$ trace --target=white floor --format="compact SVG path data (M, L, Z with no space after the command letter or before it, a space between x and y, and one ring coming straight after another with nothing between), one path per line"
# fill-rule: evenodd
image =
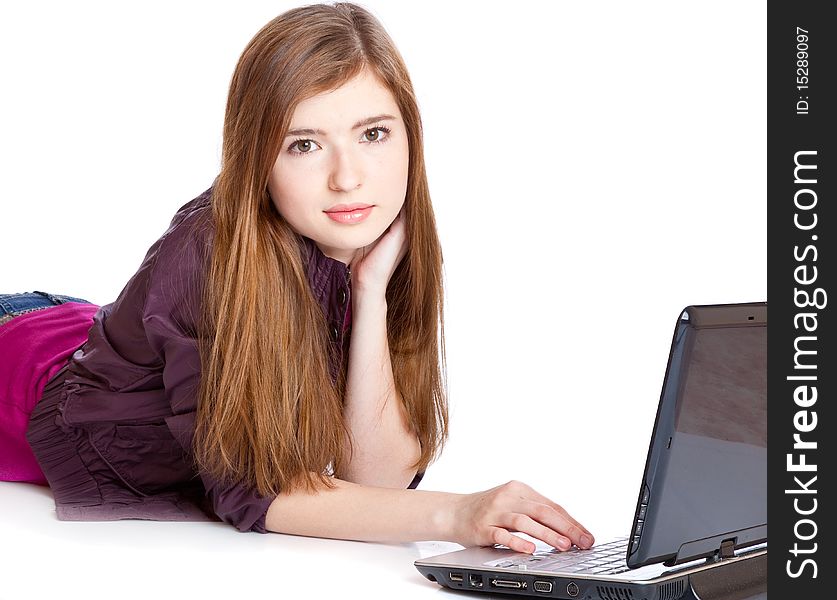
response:
M424 579L412 564L418 558L461 548L457 543L429 542L392 545L322 539L276 534L240 533L228 525L214 522L197 523L159 522L132 520L109 522L60 522L55 516L53 499L48 488L27 484L0 482L0 600L47 599L73 600L174 598L179 599L320 598L334 596L354 598L425 598L456 594Z

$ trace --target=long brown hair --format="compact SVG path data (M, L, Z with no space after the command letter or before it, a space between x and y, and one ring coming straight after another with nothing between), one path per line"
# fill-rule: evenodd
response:
M345 462L344 444L350 439L342 412L347 370L345 359L335 382L329 373L326 317L309 287L299 238L273 206L267 190L268 178L299 101L338 87L368 68L391 90L403 117L409 141L409 172L404 211L410 246L387 286L387 330L395 384L422 450L413 468L422 471L439 455L449 433L445 370L442 270L442 256L426 178L421 120L410 77L396 47L377 19L364 9L351 3L305 5L285 12L265 25L245 47L232 77L224 121L222 163L211 197L214 236L203 295L200 347L202 373L194 445L196 464L220 480L247 482L265 496L303 486L308 490L333 486L327 471L337 473Z

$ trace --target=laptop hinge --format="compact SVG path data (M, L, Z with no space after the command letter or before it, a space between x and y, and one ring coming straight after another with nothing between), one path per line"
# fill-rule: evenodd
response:
M719 559L723 559L730 558L734 557L734 540L728 539L721 542L718 554Z
M730 538L721 541L719 548L712 554L706 557L706 562L710 563L719 562L725 559L732 558L735 556L735 538Z
M735 557L735 548L747 548L767 541L767 526L764 524L736 531L727 532L723 534L695 540L681 544L676 555L663 563L667 566L671 566L697 559L704 558L709 562L715 562Z

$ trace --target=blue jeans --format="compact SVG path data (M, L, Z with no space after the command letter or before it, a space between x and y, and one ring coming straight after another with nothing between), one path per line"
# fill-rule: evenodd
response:
M6 294L0 294L0 324L7 322L13 318L22 314L51 307L69 302L75 302L92 304L89 301L71 296L51 294L46 292L38 291L33 292Z

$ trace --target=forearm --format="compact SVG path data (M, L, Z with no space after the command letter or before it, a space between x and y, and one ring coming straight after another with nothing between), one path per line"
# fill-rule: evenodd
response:
M266 518L266 529L274 532L327 538L377 542L404 542L434 540L450 540L453 527L453 504L458 494L431 491L394 489L364 486L333 478L336 487L312 493L301 490L290 493L280 493L270 506Z
M344 410L347 426L352 435L354 452L351 459L337 475L345 480L364 485L405 488L411 481L417 472L409 466L419 458L421 449L417 437L410 429L401 398L395 388L387 336L387 307L383 294L365 294L360 290L353 299L353 322Z

